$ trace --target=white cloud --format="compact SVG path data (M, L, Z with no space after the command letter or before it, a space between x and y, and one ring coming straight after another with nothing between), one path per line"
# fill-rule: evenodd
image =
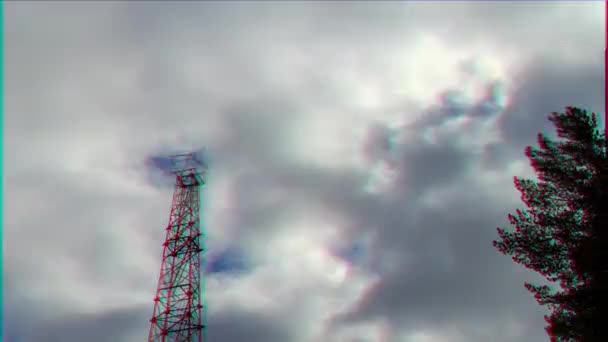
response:
M53 310L67 314L50 324L59 336L68 336L71 316L86 313L100 316L123 309L135 316L127 329L125 320L113 341L129 341L145 336L152 305L172 190L152 185L144 161L148 156L172 150L210 147L212 162L204 206L209 248L216 251L235 243L252 259L252 269L236 276L215 275L207 280L210 323L218 341L248 336L251 340L332 341L441 341L457 333L463 341L485 341L487 327L509 325L501 342L542 340L542 314L523 289L521 272L509 278L509 260L499 261L488 246L478 265L462 235L483 240L517 199L511 184L512 176L531 174L517 141L510 141L521 129L542 130L542 123L524 121L522 114L540 108L545 114L560 109L544 92L569 93L568 77L579 75L582 81L597 73L603 21L597 4L440 4L388 3L371 6L363 3L226 4L206 3L11 3L6 5L5 269L8 280L6 302L37 302L31 321L48 321ZM355 267L338 258L331 249L361 239L366 240L366 260ZM443 294L441 306L428 299L445 281L452 284L453 297ZM40 341L27 332L27 323L17 322L8 330L28 341ZM550 72L531 73L545 59L556 79L565 78L563 83L545 79ZM496 202L475 220L462 212L475 209ZM530 89L542 95L529 99L517 92ZM5 314L33 309L11 304ZM592 107L602 96L585 90ZM482 284L470 290L465 275ZM443 231L448 222L463 234ZM487 98L492 86L501 86L493 98ZM92 323L86 330L106 329ZM590 72L564 72L583 67ZM458 93L460 104L447 96Z

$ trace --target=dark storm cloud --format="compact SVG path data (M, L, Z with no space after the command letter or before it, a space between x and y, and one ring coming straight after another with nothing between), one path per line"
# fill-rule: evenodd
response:
M86 341L95 342L124 341L130 339L134 335L141 335L140 331L145 330L149 325L147 318L148 312L147 308L130 308L122 310L110 310L102 313L73 315L65 316L57 316L50 320L29 328L23 335L25 341L50 342L79 342Z
M249 105L240 110L227 112L230 129L214 152L222 158L231 158L218 163L220 167L229 167L244 170L232 181L237 193L235 197L235 225L249 228L269 226L281 220L282 206L286 210L294 205L318 202L364 221L368 215L355 214L377 212L372 218L386 210L386 199L381 199L365 194L362 190L370 175L341 169L333 171L299 163L289 159L289 150L275 134L290 127L283 119L283 115L289 110L289 106L266 106ZM439 187L450 184L468 171L474 157L463 147L456 145L446 138L438 144L424 142L421 135L424 129L437 126L451 118L454 106L447 95L443 104L424 113L422 121L414 124L403 133L410 138L406 144L395 146L395 131L381 124L371 125L369 139L360 151L371 160L396 160L404 171L400 173L394 191L400 194L386 194L390 197L405 196L396 201L401 204L419 194L429 191L430 187ZM282 198L289 201L268 202L263 199L274 190L280 190ZM473 113L476 109L474 105L459 105L462 112ZM213 172L222 173L222 169Z
M230 226L222 229L234 230L244 240L253 239L262 242L267 236L285 227L276 225L291 216L304 214L317 215L319 208L324 206L330 211L344 206L359 205L355 203L367 200L360 190L366 179L362 176L346 172L330 172L326 170L297 163L282 163L275 169L268 168L255 170L236 177L233 184L235 190L233 208L234 220ZM312 226L308 228L311 233L320 228ZM338 211L335 215L342 216L342 212Z
M440 187L448 185L466 172L471 166L472 157L460 147L447 141L441 145L427 144L419 142L405 147L402 156L402 167L408 171L400 174L397 187L401 189L406 189L408 196L414 196L428 190L432 187Z
M524 151L514 146L501 143L489 143L484 148L481 158L481 164L483 168L498 171L503 170L515 159L524 157Z
M520 86L511 97L511 103L501 117L501 132L508 144L522 150L525 146L536 142L536 136L539 130L553 133L553 124L546 119L552 111L562 112L566 106L578 106L599 113L603 113L604 77L604 66L600 63L594 63L571 66L538 60L528 65L520 79ZM593 50L582 52L598 57L602 52Z
M337 248L333 253L340 258L351 264L358 265L365 257L366 250L364 244L360 241L355 241L341 248Z
M315 201L349 218L353 224L345 235L353 237L364 232L374 231L376 239L371 252L372 258L382 259L386 253L396 253L404 261L403 268L385 274L381 283L366 294L359 311L349 317L366 318L391 317L395 325L413 328L422 326L435 327L464 319L488 324L497 319L512 319L513 312L530 312L537 322L541 311L536 308L521 285L521 274L495 252L491 245L496 225L504 222L505 204L496 202L489 191L465 180L468 173L475 171L476 156L464 146L456 145L451 139L443 137L433 144L421 140L424 129L438 126L453 117L454 105L447 96L441 106L432 108L429 113L433 120L424 120L406 128L407 144L396 146L391 153L397 154L399 175L392 191L383 195L371 195L360 192L365 176L310 168L276 158L262 168L249 170L244 177L235 179L238 204L235 210L244 234L257 234L280 220L281 203L289 203L285 211L297 203L309 203ZM257 127L265 127L265 120L251 120L248 124L236 125L232 136L242 137L243 141L258 141L258 144L245 144L243 153L259 156L260 151L250 150L267 147L267 132ZM464 194L455 199L445 199L440 208L425 208L418 205L419 198L433 190L459 184ZM370 144L361 147L376 158L385 158L393 132L380 126L374 126ZM498 115L498 110L487 111L485 115L475 115L479 104L470 104L457 109L464 114L472 114L473 120L485 119L487 115ZM263 200L266 194L277 189L282 189L284 202L267 203ZM496 104L484 99L480 103ZM543 331L541 323L535 333ZM226 150L239 150L232 147Z
M481 189L470 186L468 195L464 192L449 200L444 200L441 208L419 208L407 212L391 213L398 225L379 224L380 240L374 247L386 251L400 253L403 261L399 271L387 275L379 287L370 293L361 307L363 313L391 317L400 320L420 320L432 324L445 323L455 317L459 312L467 317L478 320L500 314L500 310L509 311L510 296L498 296L506 288L511 294L519 292L519 279L514 279L509 262L495 253L490 243L495 231L493 226L504 221L501 217L503 213L501 208L491 206L495 201Z
M40 303L32 300L18 288L18 284L5 277L4 302L3 332L7 342L76 342L89 341L93 342L130 341L133 336L143 335L137 332L145 331L148 326L148 317L151 313L151 309L137 306L111 310L98 313L65 314L65 308L41 307Z
M19 303L19 307L10 306L10 317L3 322L6 336L15 338L6 341L11 342L80 342L84 341L97 342L114 342L142 340L146 338L149 327L149 319L152 310L148 307L133 307L105 311L100 313L90 314L55 315L51 317L42 315L36 312L35 306L25 306L26 303ZM282 342L289 341L291 336L281 323L273 318L261 313L236 309L229 309L216 313L212 310L207 322L214 329L208 329L206 337L210 340L220 342L230 342L244 340L255 342Z
M454 118L468 116L471 120L493 118L501 112L502 106L497 94L500 83L489 83L488 88L488 95L479 101L469 103L465 100L461 91L457 89L451 89L443 93L440 97L440 103L424 111L418 120L399 131L382 126L376 127L370 127L370 139L365 148L365 152L370 160L385 159L400 170L396 181L399 185L393 190L401 189L411 196L417 195L434 188L449 185L453 180L473 171L471 168L475 159L468 146L461 146L456 142L457 135L441 135L437 136L438 141L429 142L422 137L428 128L436 128ZM398 136L403 136L406 140L398 146L394 146Z
M286 330L286 326L279 320L261 312L240 310L227 309L215 314L212 313L208 320L209 326L214 328L208 330L207 337L210 341L225 342L241 341L262 342L277 342L290 341L295 336Z
M527 330L526 341L542 339L544 322L541 318L543 311L523 287L523 279L534 279L530 273L524 273L507 258L497 254L490 242L495 238L495 226L505 224L505 215L516 208L512 204L502 202L493 196L493 189L482 188L464 177L465 173L472 172L479 161L471 152L451 144L448 138L435 145L426 147L424 143L413 144L412 151L402 148L403 153L399 170L401 184L394 189L413 188L413 194L422 195L432 189L459 183L459 192L455 198L444 198L439 208L421 208L416 201L408 200L409 190L396 197L390 206L384 206L383 215L353 209L350 213L363 212L365 216L354 220L365 223L358 229L364 231L375 225L379 237L372 249L396 253L404 263L396 272L389 273L365 295L359 305L344 317L355 320L386 317L401 326L436 329L462 319L462 327L472 335L471 324L491 325L491 320L529 317L531 330ZM523 142L532 142L539 131L552 132L546 117L551 111L572 103L583 103L586 108L600 108L602 89L600 65L582 67L546 66L534 63L523 87L517 91L508 110L500 114L505 118L502 127L507 142L500 146L490 145L485 154L502 153L488 157L496 162L514 157L512 153L504 154L504 148L520 152L519 159L523 156ZM418 124L418 128L435 125L454 116L453 104L448 100L432 119ZM457 112L466 112L466 108L458 108Z
M362 152L366 159L371 162L376 162L382 159L390 159L393 147L394 131L381 122L368 126L367 138L363 145Z
M473 117L490 117L502 112L505 108L506 95L503 82L496 81L487 85L486 93L484 97L481 101L477 102L474 107L470 109L468 113Z
M226 273L233 274L239 274L248 271L249 265L245 254L241 249L236 246L229 246L228 248L215 252L207 253L205 257L206 262L205 265L205 274L209 275Z

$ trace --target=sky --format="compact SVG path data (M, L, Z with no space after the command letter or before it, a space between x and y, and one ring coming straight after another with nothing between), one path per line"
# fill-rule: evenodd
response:
M507 214L522 206L512 177L534 177L523 148L535 142L537 132L552 132L546 115L572 104L603 114L604 2L481 3L349 2L14 2L4 3L5 103L4 339L8 342L133 342L147 339L172 193L171 181L149 163L149 159L206 147L210 158L202 205L207 249L206 292L209 341L320 342L546 342L544 310L522 284L541 279L492 248L497 226L507 225Z

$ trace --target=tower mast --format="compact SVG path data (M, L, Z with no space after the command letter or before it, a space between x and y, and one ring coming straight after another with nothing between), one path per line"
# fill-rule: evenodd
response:
M204 250L203 235L200 224L200 201L201 189L205 182L205 165L201 162L196 160L194 153L175 155L170 158L172 166L170 171L175 177L175 186L169 220L166 230L166 238L163 244L162 261L156 295L154 299L154 307L149 334L149 342L204 342L205 324L205 310L201 272L201 254Z

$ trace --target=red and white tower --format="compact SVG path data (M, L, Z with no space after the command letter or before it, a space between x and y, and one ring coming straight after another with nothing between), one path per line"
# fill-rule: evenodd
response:
M162 261L157 290L154 300L154 308L149 335L149 342L202 342L207 341L204 337L206 328L205 315L206 307L204 299L204 287L201 275L201 254L204 250L203 238L205 233L200 224L200 202L201 188L205 184L206 172L205 165L196 159L194 153L170 156L172 167L170 171L175 177L175 187L170 214L169 222L166 228L166 238L163 244Z

